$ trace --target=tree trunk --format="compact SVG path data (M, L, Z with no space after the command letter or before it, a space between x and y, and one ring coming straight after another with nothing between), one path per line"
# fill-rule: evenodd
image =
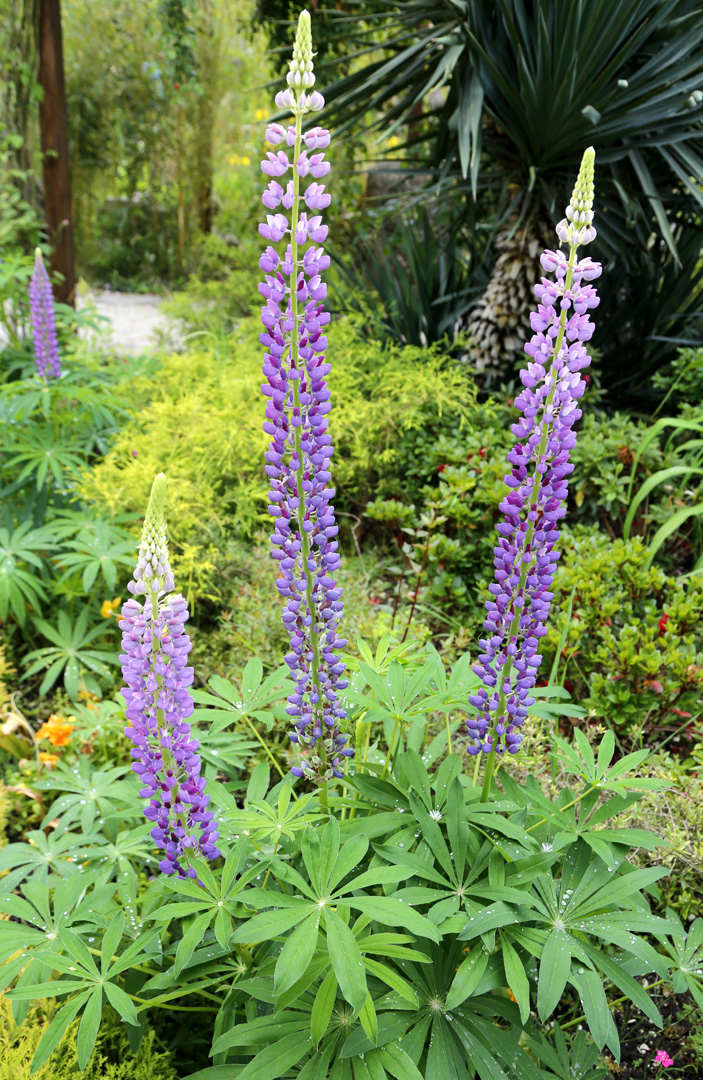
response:
M212 0L199 0L196 43L196 55L202 92L199 96L198 109L198 130L196 136L196 192L199 228L203 235L211 234L214 214L213 197L213 137L215 105L220 69L220 39L216 33L215 14Z
M40 123L43 163L45 214L53 251L51 269L63 277L54 289L57 300L75 305L75 275L71 199L71 181L69 165L68 136L61 27L60 0L40 0L39 23L39 82L45 92L40 107Z

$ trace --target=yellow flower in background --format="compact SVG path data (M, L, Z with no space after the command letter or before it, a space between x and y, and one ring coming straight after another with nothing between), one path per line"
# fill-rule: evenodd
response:
M387 149L393 149L399 145L401 141L399 137L393 135L388 139L387 144Z
M71 735L76 723L75 717L71 716L66 719L56 714L52 714L48 721L44 722L34 737L36 741L47 739L51 745L59 747L64 746L70 741Z
M100 700L98 696L87 690L78 690L78 699L85 702L87 708L95 711L98 707L97 704Z
M121 603L121 597L118 597L111 601L107 600L103 601L100 611L103 618L110 618L114 613L116 608L118 608Z
M55 765L59 762L60 758L58 754L46 752L39 752L39 760L46 766L51 767Z
M260 108L255 111L255 118L257 122L262 121L266 119L268 114L266 110Z
M251 162L249 157L245 155L241 156L236 153L230 156L228 160L230 165L236 165L249 166Z

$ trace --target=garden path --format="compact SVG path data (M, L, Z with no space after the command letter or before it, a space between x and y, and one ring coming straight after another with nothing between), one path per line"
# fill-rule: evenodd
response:
M91 301L99 314L109 322L114 343L126 353L136 354L153 349L160 338L166 335L173 341L173 325L161 309L164 298L156 294L136 294L93 288L85 290L79 298L78 308ZM103 324L106 332L109 326Z

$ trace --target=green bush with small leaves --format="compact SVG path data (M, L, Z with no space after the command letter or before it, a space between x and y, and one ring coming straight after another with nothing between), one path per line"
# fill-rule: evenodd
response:
M648 565L648 550L640 539L613 541L593 528L579 527L563 534L563 555L555 578L555 597L544 651L551 657L560 650L558 674L579 702L614 729L665 734L685 726L701 712L703 693L703 578L697 574L676 578L668 576L660 567Z

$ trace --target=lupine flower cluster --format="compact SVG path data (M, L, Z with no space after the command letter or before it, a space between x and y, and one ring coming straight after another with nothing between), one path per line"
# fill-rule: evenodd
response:
M52 287L42 257L41 251L37 246L35 254L35 263L29 286L29 295L31 319L33 331L33 345L36 364L39 375L43 378L49 374L55 377L60 376L61 372Z
M591 361L586 346L594 330L588 313L600 302L591 283L601 274L601 266L588 258L577 260L577 248L596 238L592 223L594 150L586 150L565 219L556 227L559 239L570 251L545 251L540 259L544 270L555 278L544 277L534 289L540 305L530 318L534 335L525 350L530 360L520 374L524 388L515 402L523 416L511 429L519 441L507 457L513 469L504 478L509 490L499 507L505 519L497 528L499 539L494 551L495 582L491 585L484 628L488 636L480 642L482 652L474 669L484 684L469 700L478 712L466 723L472 740L468 753L517 753L522 740L520 728L534 699L531 695L540 665L539 640L548 632L545 625L553 596L551 589L559 553L555 548L560 536L558 523L565 513L569 474L574 470L568 459L577 439L572 427L582 414L577 405L586 385L582 373Z
M181 878L197 878L197 870L190 860L199 853L210 859L218 858L218 826L212 811L208 809L209 795L205 793L205 777L200 776L199 742L192 737L188 718L194 710L189 688L193 681L193 669L187 665L191 642L183 627L188 617L187 603L181 595L171 595L175 583L169 565L163 508L166 486L166 477L162 473L155 478L144 524L137 565L128 588L133 595L121 608L122 651L120 658L125 686L122 690L129 725L124 733L132 743L133 769L143 785L139 796L150 800L144 814L154 825L150 836L165 855L158 867L165 874L177 873Z
M314 84L309 13L301 12L286 89L275 96L278 108L292 111L293 125L269 124L266 141L277 150L267 152L261 167L270 182L261 199L269 213L259 227L260 236L270 242L259 262L265 278L258 288L264 299L261 341L265 348L263 394L268 398L264 430L271 437L265 468L270 481L269 510L276 523L271 539L280 574L276 585L285 601L282 618L290 637L290 651L285 658L296 686L286 708L295 725L289 739L300 749L300 762L292 769L293 775L310 777L320 783L344 775L344 758L354 755L339 727L346 714L337 696L348 684L340 651L347 643L337 632L343 608L342 591L337 582L339 559L330 465L333 449L327 423L331 405L326 379L331 367L325 360L327 341L324 330L330 318L323 305L327 290L321 276L331 262L321 246L329 231L320 214L332 201L321 180L330 172L324 153L330 142L330 132L315 126L303 133L302 117L325 106L321 93L310 89ZM271 245L284 243L280 253Z

